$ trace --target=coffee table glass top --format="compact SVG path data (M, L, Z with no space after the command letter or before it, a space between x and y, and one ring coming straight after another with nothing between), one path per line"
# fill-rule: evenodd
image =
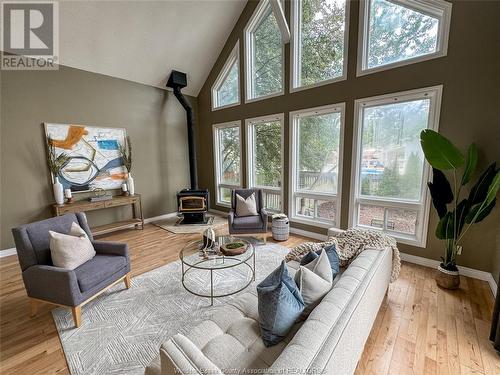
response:
M247 245L247 249L245 253L239 255L229 256L225 256L221 253L207 252L206 258L201 250L203 247L203 241L201 240L192 241L186 244L179 254L181 261L185 264L190 267L209 270L214 269L222 269L236 266L249 260L254 255L254 247L251 243L244 239L233 236L217 236L215 241L220 245L235 242L242 242Z

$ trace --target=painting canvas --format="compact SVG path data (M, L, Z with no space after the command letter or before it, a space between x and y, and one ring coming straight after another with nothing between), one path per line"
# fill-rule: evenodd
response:
M123 164L119 147L125 145L126 133L124 128L117 128L93 127L83 125L61 124L45 123L46 136L51 138L57 154L65 153L69 159L58 176L65 189L69 188L74 192L80 192L98 189L119 189L127 177L127 171Z

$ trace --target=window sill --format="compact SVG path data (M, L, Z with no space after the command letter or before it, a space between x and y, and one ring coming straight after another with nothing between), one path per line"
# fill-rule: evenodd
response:
M316 220L314 219L309 219L295 216L291 216L290 221L293 223L298 223L306 225L313 227L321 228L325 228L328 229L334 227L336 228L335 224L333 221L329 222Z
M358 225L354 228L361 229L365 229L378 231L382 233L386 234L394 238L397 242L399 245L399 243L417 247L424 248L426 247L426 240L421 240L419 239L415 236L410 236L412 235L405 236L404 234L398 235L397 233L388 231L384 231L381 229L376 228L367 226L359 225Z

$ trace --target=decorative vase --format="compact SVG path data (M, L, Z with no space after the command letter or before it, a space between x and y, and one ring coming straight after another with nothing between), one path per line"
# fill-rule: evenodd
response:
M130 172L129 171L127 181L128 191L130 195L134 195L135 193L134 179L133 178Z
M459 270L451 271L444 268L442 264L438 265L438 270L436 278L437 285L443 288L448 289L458 289L460 285L460 281Z
M57 176L54 178L53 191L55 200L58 205L60 205L64 204L64 191L63 186L59 181L58 177Z

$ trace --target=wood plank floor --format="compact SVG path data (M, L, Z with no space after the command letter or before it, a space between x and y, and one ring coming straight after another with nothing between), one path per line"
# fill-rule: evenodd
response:
M403 375L410 374L500 374L500 358L488 341L489 326L493 305L493 296L486 282L463 277L461 289L454 291L446 291L437 287L433 278L434 270L404 262L400 278L390 286L389 293L380 310L355 375L370 374L378 375L393 374ZM29 307L16 255L0 259L0 374L69 374L65 359L48 304L40 307L38 315L34 318L29 318ZM127 230L103 236L99 239L127 242L130 246L133 277L176 260L181 245L199 236L172 234L152 225L146 225L144 231ZM282 246L292 247L309 239L303 237L293 235Z

